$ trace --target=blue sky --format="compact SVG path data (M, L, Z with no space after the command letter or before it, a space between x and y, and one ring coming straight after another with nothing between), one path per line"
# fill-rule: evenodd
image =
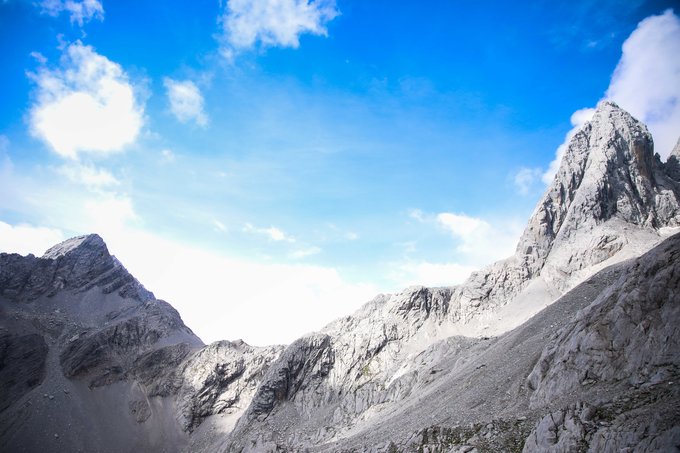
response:
M0 250L40 254L52 243L76 234L98 232L122 261L148 288L177 307L187 323L205 340L242 338L255 344L286 342L360 306L377 292L398 290L410 284L442 285L459 283L473 270L509 254L558 160L560 146L601 98L611 98L649 124L662 157L668 154L680 130L679 88L680 20L670 9L674 2L613 1L555 2L420 2L272 0L190 2L6 0L0 3L0 100Z

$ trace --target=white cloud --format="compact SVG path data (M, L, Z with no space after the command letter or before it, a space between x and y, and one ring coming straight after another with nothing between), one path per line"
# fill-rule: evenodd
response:
M41 256L48 248L65 239L63 234L60 230L56 229L41 227L36 227L24 224L16 225L13 226L0 220L0 252L18 253L24 255L31 253L37 256Z
M486 222L480 219L459 214L449 213L441 213L437 215L437 221L444 227L452 232L454 236L464 239L470 238L474 233L479 231L486 232L490 229L490 225Z
M514 253L518 239L522 231L522 227L519 222L506 221L494 222L495 227L490 223L482 219L468 216L463 214L447 213L441 213L436 216L438 224L451 233L453 237L457 242L456 250L461 265L479 267L509 256Z
M442 212L435 215L423 212L417 208L408 212L408 216L424 224L435 225L449 232L456 243L455 250L455 262L445 264L445 266L459 266L464 269L477 268L512 255L523 229L523 224L518 221L507 219L496 219L492 221L457 213ZM416 248L415 244L409 242L404 244L406 252L413 252ZM418 263L423 268L422 263Z
M67 47L61 61L61 67L53 70L42 68L30 76L37 85L36 102L30 110L30 126L32 134L41 139L62 157L77 158L79 153L105 154L119 151L136 140L143 123L143 106L139 103L128 77L119 65L96 53L93 48L78 41Z
M288 235L277 227L271 226L267 228L260 228L256 227L249 223L244 225L243 231L255 233L260 234L267 236L270 240L278 242L282 242L283 241L293 243L296 239Z
M41 52L32 51L31 53L30 51L30 56L38 63L42 65L46 64L48 60L45 56L40 53Z
M358 233L350 231L350 232L345 233L345 239L352 241L358 240L360 236L359 235Z
M327 35L326 23L336 17L339 13L336 8L334 0L228 0L222 20L226 45L222 53L228 57L233 57L235 52L253 47L258 43L265 47L277 46L298 48L299 44L299 35L306 33L323 36Z
M496 261L511 256L514 252L523 228L522 222L509 219L496 219L492 221L466 215L446 212L437 214L424 213L420 210L414 209L407 214L423 224L443 229L451 235L454 245L450 262L431 262L406 258L398 262L391 263L390 279L400 288L408 285L447 286L462 283L472 272ZM417 246L413 241L401 244L406 255L416 252Z
M656 152L664 159L668 157L680 134L680 57L680 19L670 9L661 15L648 17L641 21L622 46L622 55L613 73L604 99L612 100L648 126L654 139ZM550 164L542 178L545 184L550 184L558 169L569 141L585 122L590 120L594 111L591 107L575 111L571 118L573 128L567 133L564 143L558 147L555 158Z
M533 168L521 167L514 176L513 182L518 192L522 195L527 195L536 182L540 180L544 172L541 168Z
M680 134L680 19L670 9L661 15L648 17L639 23L637 27L624 43L622 49L622 56L614 72L605 97L614 101L634 116L647 124L654 138L655 150L664 159L669 155Z
M109 171L90 165L82 164L73 162L75 163L65 164L57 168L58 172L72 182L92 188L100 188L114 186L119 184L119 182Z
M590 120L595 112L595 108L584 108L578 110L573 113L570 119L572 127L565 136L565 140L557 149L555 159L550 163L548 168L541 177L543 182L547 185L551 183L558 170L565 152L569 143L573 137L581 128L584 124Z
M52 16L57 16L63 12L67 12L70 16L71 23L77 23L82 27L84 23L93 19L104 20L104 10L102 4L99 0L42 0L39 4L43 12Z
M208 122L208 118L204 110L204 99L199 88L191 80L180 81L165 77L164 84L170 105L171 112L180 122L185 123L192 121L200 126L205 127Z

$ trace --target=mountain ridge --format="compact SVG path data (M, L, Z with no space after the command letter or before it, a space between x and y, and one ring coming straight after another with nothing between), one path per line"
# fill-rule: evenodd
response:
M648 399L665 394L655 386L669 381L669 401L678 401L678 382L680 332L672 327L680 320L678 295L680 235L669 237L680 225L679 143L665 164L660 161L647 128L612 102L600 102L593 117L571 139L556 175L532 215L513 255L474 273L461 285L441 288L411 287L395 294L379 295L356 311L286 346L252 347L240 341L203 344L183 322L176 310L144 288L108 250L98 235L79 236L52 247L40 258L0 253L0 384L10 397L0 402L0 445L28 451L94 449L102 451L499 451L573 451L579 444L607 452L607 442L627 449L625 438L594 425L627 426L619 414L649 414L654 406L680 425L680 416ZM637 350L651 358L647 368L638 360L630 370L606 348L607 341L615 341L629 356ZM649 428L664 446L680 440L680 429L655 422ZM619 410L626 391L643 401L607 420L597 411ZM640 343L628 313L633 309L653 341ZM112 426L99 426L95 420L107 418L103 403L117 416ZM60 408L51 403L61 387L64 422L58 421ZM617 379L617 369L637 375L635 382ZM587 374L569 374L562 364L573 363ZM651 297L646 303L634 288L646 288ZM618 334L605 326L625 320ZM17 379L24 371L31 380L17 386ZM83 425L68 436L69 423ZM598 354L586 356L574 343ZM662 337L671 348L657 348ZM23 354L26 361L6 362ZM627 436L642 443L648 437ZM599 387L604 400L591 391Z

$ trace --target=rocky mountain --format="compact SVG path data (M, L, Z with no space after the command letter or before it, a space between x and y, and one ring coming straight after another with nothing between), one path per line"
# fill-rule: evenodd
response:
M2 451L175 451L187 444L190 435L206 416L216 413L237 415L244 410L268 365L282 352L282 347L253 348L242 342L220 342L205 346L182 321L178 313L168 303L154 298L109 252L100 236L91 235L70 239L50 249L40 258L10 254L0 254L0 445Z
M129 274L96 235L75 238L53 247L42 257L0 254L0 445L3 451L226 451L440 452L501 451L550 452L593 451L674 451L680 443L680 233L680 187L680 141L665 164L654 154L652 137L645 126L613 103L604 102L568 145L559 170L530 219L514 255L473 274L463 285L443 288L411 287L397 294L380 295L354 313L288 345L256 348L239 341L203 345L169 304L157 299Z

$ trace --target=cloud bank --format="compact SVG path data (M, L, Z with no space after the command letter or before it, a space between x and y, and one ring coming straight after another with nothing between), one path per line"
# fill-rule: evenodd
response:
M30 75L37 88L35 95L36 101L30 110L29 119L31 134L45 142L54 152L65 158L77 159L80 152L103 155L121 150L135 141L143 125L144 106L136 96L134 88L120 65L99 54L91 47L77 41L66 48L61 60L59 68L51 69L44 67Z

